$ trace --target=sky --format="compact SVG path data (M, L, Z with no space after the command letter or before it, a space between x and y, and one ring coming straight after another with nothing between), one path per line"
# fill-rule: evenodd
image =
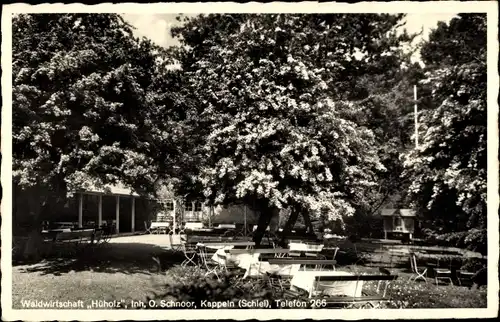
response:
M122 14L125 20L136 28L134 32L136 36L140 37L144 36L150 39L160 46L166 47L178 44L178 41L170 36L170 30L172 27L181 24L175 20L176 14ZM457 14L443 13L441 14L408 14L406 18L406 29L411 33L416 33L423 30L422 39L427 39L430 31L437 26L438 21L443 21L448 22ZM415 40L418 41L420 38Z

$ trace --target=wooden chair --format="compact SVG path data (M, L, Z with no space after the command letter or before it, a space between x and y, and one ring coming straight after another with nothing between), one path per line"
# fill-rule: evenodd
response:
M439 259L437 259L437 265L435 269L434 267L434 276L436 285L439 285L439 280L448 280L451 285L453 284L452 279L452 273L451 269L445 268L440 268L439 265Z
M409 281L415 281L418 279L423 279L426 283L427 281L426 276L428 268L424 267L420 267L417 265L417 261L416 254L411 252L410 256L410 260L411 270L413 274L410 276Z

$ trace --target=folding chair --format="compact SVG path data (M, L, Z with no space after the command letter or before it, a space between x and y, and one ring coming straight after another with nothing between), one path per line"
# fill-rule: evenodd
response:
M439 259L437 259L437 266L438 267L434 268L434 276L436 285L439 285L439 280L446 280L450 282L450 284L453 284L452 279L452 273L451 269L441 268L439 268Z
M214 273L218 280L220 280L218 273L217 275L217 271L221 265L217 262L212 260L206 250L206 246L199 246L199 255L202 262L202 266L208 271L204 275L207 276Z
M151 230L151 226L149 223L149 226L147 221L144 221L144 226L145 230L144 234L148 234L146 233L152 234Z
M427 268L423 267L418 267L415 253L411 253L410 255L410 259L411 269L413 274L410 276L409 281L415 281L420 278L424 280L427 284L426 273L427 275Z
M290 287L290 281L292 277L291 275L282 275L274 274L267 272L266 271L266 276L268 280L268 284L274 292L275 289L280 289L278 290L283 291L286 289Z
M187 235L180 235L180 249L183 253L185 257L185 259L181 264L182 267L186 267L190 264L197 266L199 265L195 262L195 259L197 255L196 247L192 244L188 243L188 240Z
M393 280L383 280L385 281L379 280L377 284L376 292L378 295L381 282L385 282L384 292L383 293L383 297L385 297L386 292L389 285L392 281ZM379 272L390 277L391 273L388 269L381 267L379 268Z
M332 259L335 260L337 253L339 249L339 247L335 247L333 257Z

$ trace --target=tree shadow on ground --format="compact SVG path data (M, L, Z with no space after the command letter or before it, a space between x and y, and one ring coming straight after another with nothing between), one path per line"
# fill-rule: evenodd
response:
M154 245L138 243L110 243L98 247L85 249L74 255L61 254L47 257L37 261L13 261L13 267L22 265L20 272L38 272L44 275L49 274L56 275L60 275L71 272L87 271L109 273L114 273L135 274L140 273L149 275L158 272L159 268L157 263L153 260L153 256L159 259L161 264L161 269L167 269L183 261L185 256L181 253Z

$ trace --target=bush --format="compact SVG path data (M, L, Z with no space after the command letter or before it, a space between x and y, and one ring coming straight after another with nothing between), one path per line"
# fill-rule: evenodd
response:
M441 246L462 248L481 253L482 255L486 255L487 251L487 233L486 229L472 229L468 231L456 232L451 233L441 234L433 230L427 228L422 230L426 242L430 244Z
M251 279L241 280L242 271L235 271L218 273L220 280L213 275L205 277L205 271L197 269L191 272L182 271L182 278L173 278L177 282L167 284L165 289L147 300L154 300L157 302L162 300L178 302L193 302L197 308L207 308L202 306L202 301L216 302L221 303L228 301L235 304L234 308L238 308L238 301L243 300L257 300L262 301L267 300L271 308L276 308L273 300L276 295L266 279L254 280Z
M468 258L464 263L461 268L463 270L471 272L476 272L480 270L481 268L485 268L486 266L486 262L484 259L476 258Z

